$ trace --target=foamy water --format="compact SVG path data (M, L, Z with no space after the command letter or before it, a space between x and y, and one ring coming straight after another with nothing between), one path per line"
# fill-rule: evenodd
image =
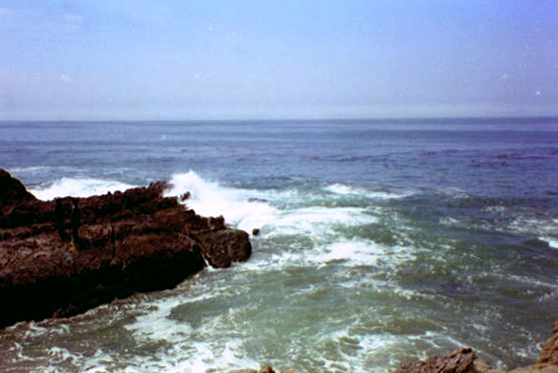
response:
M68 196L77 197L86 197L105 194L109 192L122 191L133 187L135 186L115 181L110 181L97 179L81 178L64 178L49 185L30 190L30 192L38 198L45 201L52 200L58 197L64 197Z

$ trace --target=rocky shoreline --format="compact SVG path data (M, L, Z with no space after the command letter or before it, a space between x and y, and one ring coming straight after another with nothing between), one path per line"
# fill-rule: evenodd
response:
M489 363L479 358L477 354L470 348L462 348L449 353L443 356L434 356L422 361L403 366L392 373L558 373L558 320L554 323L553 330L553 334L543 345L536 364L507 371L494 370ZM275 371L271 366L265 366L261 369L247 369L233 370L226 373L303 373L292 368L286 368L280 371Z
M3 306L0 315L0 328L22 321L71 316L112 300L129 296L134 293L172 288L189 276L199 272L208 264L217 268L229 267L233 262L245 261L251 256L251 246L248 233L225 226L224 218L202 217L178 202L177 198L163 197L167 184L159 181L146 187L85 198L60 198L53 201L40 201L27 191L23 184L0 168L0 296Z
M441 357L435 356L423 361L405 366L393 373L504 373L503 371L493 370L489 363L479 358L473 350L469 348L462 348ZM543 345L536 364L507 371L509 373L558 373L558 320L553 325L553 334Z
M248 260L252 251L248 233L225 226L223 217L202 217L178 202L177 198L163 197L167 184L163 182L153 183L147 187L85 198L64 197L51 201L40 201L27 191L22 183L0 168L0 297L3 306L0 312L0 329L20 321L71 316L115 299L126 297L134 293L172 288L188 277L204 269L207 264L217 268L227 267L234 263ZM504 373L494 369L470 348L462 348L439 357L435 356L423 361L403 366L393 373ZM544 343L536 364L511 370L510 373L558 373L558 320L553 327L553 335ZM247 369L235 370L227 373L277 373L269 365L261 369ZM285 368L279 373L302 373L292 368Z

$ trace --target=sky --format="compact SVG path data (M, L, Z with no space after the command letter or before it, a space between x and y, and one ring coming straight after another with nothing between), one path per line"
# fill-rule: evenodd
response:
M558 0L258 0L0 0L0 120L33 120L266 119L491 116L558 116Z

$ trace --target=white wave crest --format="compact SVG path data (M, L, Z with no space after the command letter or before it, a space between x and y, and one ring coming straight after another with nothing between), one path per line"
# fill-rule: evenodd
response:
M105 194L109 192L122 191L135 187L125 183L115 181L86 178L62 178L47 186L31 189L30 192L39 199L47 201L59 197L64 197L68 196L77 197L87 197L97 195Z
M550 238L546 237L542 237L539 239L547 241L550 247L554 249L558 249L558 239Z
M399 199L411 196L414 192L410 191L400 192L376 191L369 189L361 187L350 186L345 184L335 183L337 184L332 184L325 187L324 190L331 193L343 196L360 196L371 199Z
M215 182L208 181L203 179L192 170L187 173L174 175L169 183L174 186L165 195L174 196L180 196L189 191L190 197L184 202L187 206L193 209L199 214L205 216L224 216L226 222L246 231L250 231L255 228L260 228L275 221L277 217L277 210L266 202L262 200L249 201L252 198L260 198L257 192L248 190L236 189L224 187Z

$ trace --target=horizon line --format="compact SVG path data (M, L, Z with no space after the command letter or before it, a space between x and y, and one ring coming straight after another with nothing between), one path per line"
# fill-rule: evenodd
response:
M159 118L131 119L81 119L71 118L33 119L29 118L23 119L0 119L0 123L12 122L10 123L37 122L83 122L96 123L119 122L291 122L295 121L310 122L337 121L420 121L428 120L437 121L466 120L477 120L481 119L488 120L501 120L542 119L540 120L554 119L558 119L558 114L556 115L467 115L443 116L410 116L402 117L398 116L372 117L335 117L313 118L298 118L294 117L276 118L213 118L187 118L181 119Z

